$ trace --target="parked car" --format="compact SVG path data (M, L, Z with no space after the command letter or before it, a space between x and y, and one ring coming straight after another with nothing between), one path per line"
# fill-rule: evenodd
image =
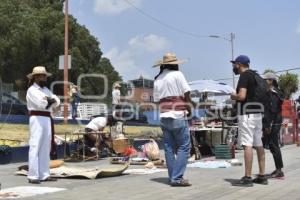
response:
M23 115L27 115L28 114L28 110L26 104L22 102L13 96L9 94L4 92L0 92L0 113L3 114Z

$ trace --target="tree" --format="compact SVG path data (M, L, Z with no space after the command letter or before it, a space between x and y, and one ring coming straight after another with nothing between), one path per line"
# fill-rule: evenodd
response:
M63 80L63 71L58 69L58 57L64 53L64 14L62 11L64 1L52 0L2 0L0 2L0 72L3 82L14 83L18 89L26 90L27 83L27 79L25 75L31 72L33 67L39 65L44 65L53 75L50 81ZM102 54L97 39L83 26L78 24L75 18L71 16L69 18L69 52L72 56L72 68L69 72L69 81L76 83L80 74L85 73L103 73L109 76L110 82L120 81L122 79L110 63L108 59L101 58ZM97 93L98 87L98 82L91 82L91 83L82 87L82 90L91 93L89 94ZM63 94L63 87L56 87L56 93Z
M286 98L289 99L290 99L293 93L297 92L299 83L298 75L296 74L291 73L287 72L286 74L283 74L279 76L279 83L278 81L279 86L283 92Z

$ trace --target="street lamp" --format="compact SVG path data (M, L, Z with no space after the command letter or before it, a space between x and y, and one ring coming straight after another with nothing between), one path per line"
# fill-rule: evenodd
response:
M234 33L230 33L230 37L228 38L222 36L216 35L209 35L209 37L214 38L224 39L225 40L230 42L231 46L231 60L234 60L234 42L233 42L235 38L235 34ZM233 86L235 89L235 77L234 73L232 74L233 78L232 76L233 82Z

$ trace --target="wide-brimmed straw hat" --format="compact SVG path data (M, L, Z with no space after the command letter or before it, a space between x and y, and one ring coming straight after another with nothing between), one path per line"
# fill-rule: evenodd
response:
M35 68L34 66L32 73L31 73L26 76L30 79L32 79L34 75L43 74L47 76L48 77L52 75L52 74L47 72L44 66L36 66Z
M156 62L153 66L154 67L161 66L159 65L174 64L181 64L187 61L185 60L178 60L175 53L166 53L163 57L163 59Z
M114 88L121 88L121 85L118 83L117 82L114 86Z
M273 80L277 81L278 79L278 77L276 76L277 75L271 72L266 72L268 73L265 73L262 77L267 80Z

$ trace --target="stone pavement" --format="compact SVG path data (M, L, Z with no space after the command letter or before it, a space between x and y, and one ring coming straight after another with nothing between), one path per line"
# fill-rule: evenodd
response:
M274 199L286 199L291 200L296 199L300 199L300 148L293 145L289 145L282 148L285 167L284 170L286 176L284 180L270 180L268 186L260 185L255 185L251 188L233 187L230 182L234 179L238 179L243 176L244 166L238 166L225 169L202 169L188 168L186 176L194 186L183 188L176 188L170 187L167 183L167 173L163 172L150 175L126 175L117 177L92 180L61 179L56 182L52 182L42 183L41 186L50 187L66 188L66 191L37 196L24 199L41 199L46 200L50 199L61 200L91 200L95 199L112 200L148 200L167 200L171 199L186 200L203 199L208 200L212 199L225 200L225 199L232 200L236 199L240 200L265 199L263 200ZM0 180L2 184L2 189L17 186L33 186L27 183L26 177L15 176L14 172L18 164L0 165ZM267 172L273 171L274 167L273 159L268 150L266 156L267 160L266 165ZM94 162L80 163L73 164L82 166L101 165L108 166L108 160ZM253 173L258 173L257 161L255 156L254 161L254 168ZM242 162L242 151L237 155ZM132 165L131 168L138 168Z

